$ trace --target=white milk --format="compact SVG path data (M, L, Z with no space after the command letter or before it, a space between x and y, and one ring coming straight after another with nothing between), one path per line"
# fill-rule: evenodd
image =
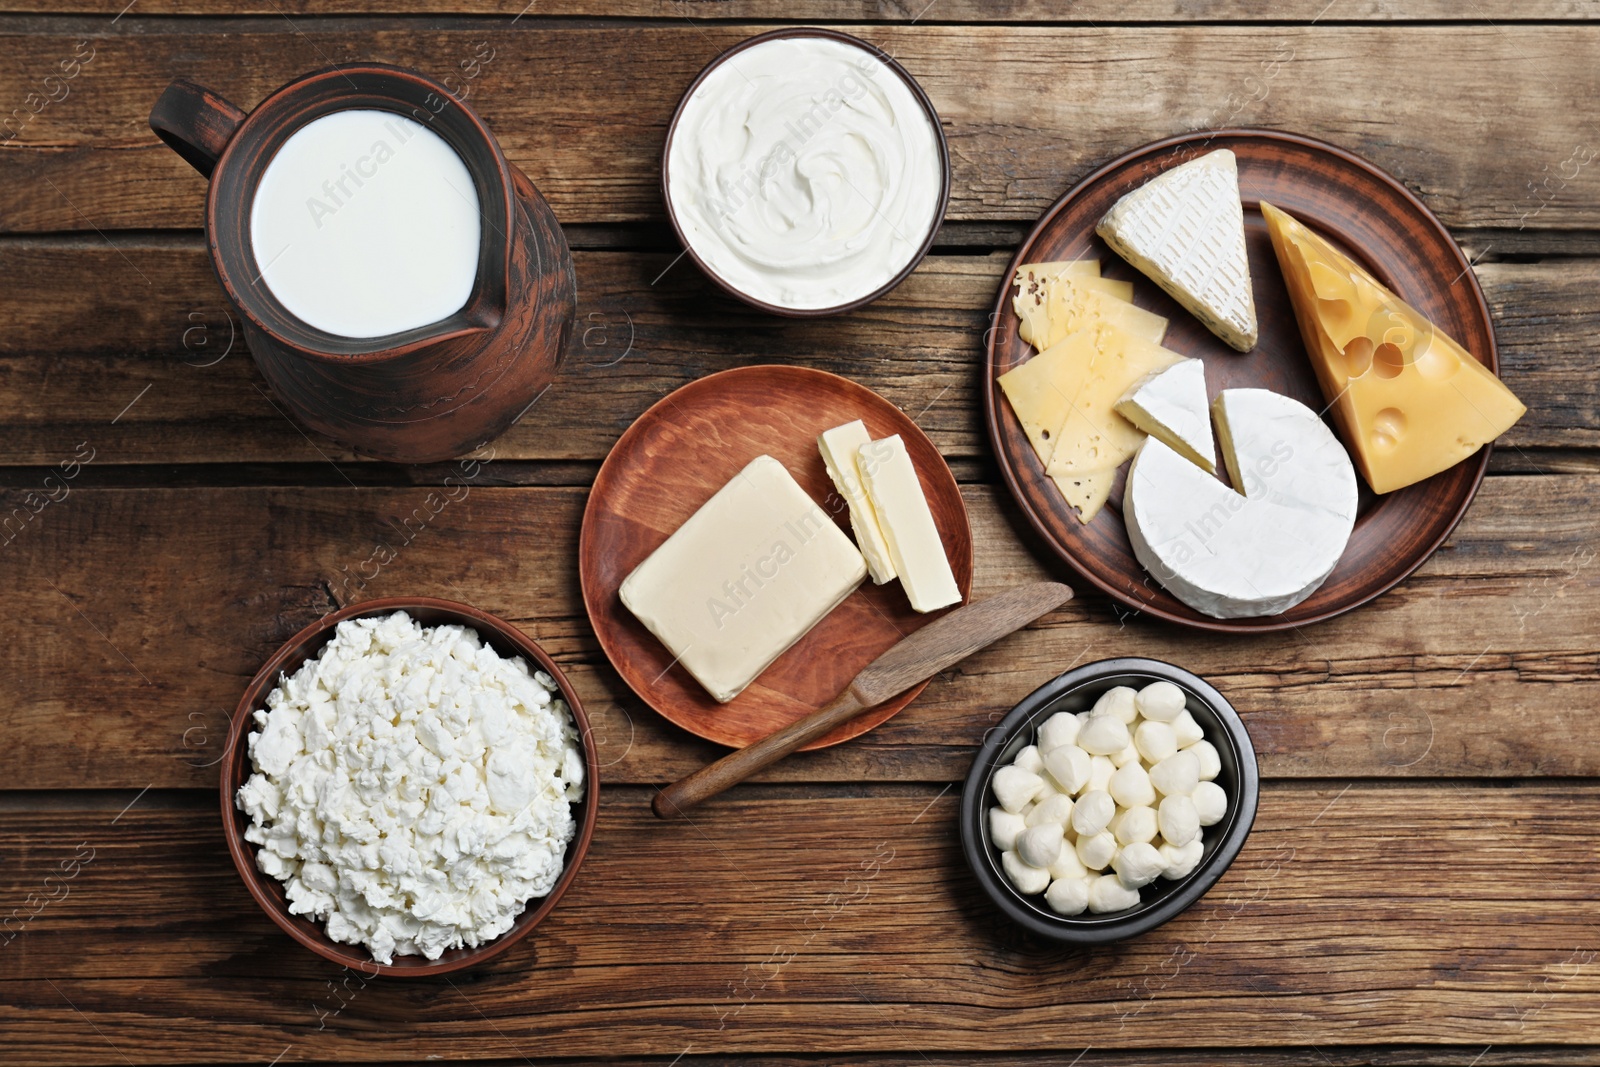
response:
M469 171L457 153L437 134L409 118L384 110L344 110L318 118L293 133L268 164L251 205L251 239L260 276L286 309L310 326L348 338L378 337L431 324L460 310L468 300L476 277L481 235L480 204Z

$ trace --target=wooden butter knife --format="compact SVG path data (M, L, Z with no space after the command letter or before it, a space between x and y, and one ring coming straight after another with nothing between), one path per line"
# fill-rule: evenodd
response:
M667 786L653 798L652 807L657 816L666 820L684 814L688 809L725 790L867 710L891 698L1053 610L1072 598L1072 589L1059 583L1042 582L1028 584L956 609L916 630L865 667L836 699L802 719Z

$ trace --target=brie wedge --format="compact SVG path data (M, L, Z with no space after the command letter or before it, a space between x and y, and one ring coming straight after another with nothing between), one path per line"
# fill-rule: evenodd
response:
M1121 198L1097 225L1097 233L1122 257L1157 283L1232 348L1247 352L1255 346L1258 330L1247 255L1236 160L1232 152L1223 148L1168 171Z
M1213 407L1223 457L1236 490L1209 475L1156 437L1147 438L1130 470L1125 489L1123 515L1132 547L1141 564L1177 598L1199 612L1222 619L1278 614L1307 599L1338 563L1353 529L1357 502L1356 474L1346 450L1313 410L1285 396L1262 389L1233 389L1221 393Z
M1207 471L1215 474L1215 446L1212 433L1203 362L1197 359L1186 359L1166 369L1150 375L1135 385L1115 406L1114 410L1143 432L1156 437Z
M875 509L861 480L857 459L860 448L871 440L862 420L858 420L825 431L819 436L818 443L827 473L841 497L846 501L857 546L865 559L874 584L884 584L897 576Z

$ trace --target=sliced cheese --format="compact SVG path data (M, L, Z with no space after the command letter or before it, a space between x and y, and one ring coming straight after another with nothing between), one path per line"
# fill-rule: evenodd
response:
M1047 282L1047 309L1049 330L1043 347L1047 348L1079 330L1097 326L1113 326L1153 344L1160 344L1168 327L1168 319L1098 291L1069 275L1061 275Z
M1377 494L1409 486L1455 465L1507 430L1525 413L1525 407L1494 374L1434 324L1378 282L1372 275L1289 215L1265 202L1261 204L1306 347L1334 418L1366 481Z
M856 420L824 432L817 440L827 473L841 497L846 501L857 546L865 559L873 582L881 585L896 578L896 574L875 510L860 478L857 459L860 448L871 440L862 420Z
M1065 357L1057 370L1065 382L1078 383L1065 419L1054 434L1055 445L1046 469L1051 476L1082 474L1115 468L1135 454L1146 434L1114 410L1116 405L1138 381L1183 359L1176 353L1112 326L1081 330L1060 344Z
M1073 346L1063 344L1049 348L1000 376L998 382L1042 465L1048 465L1055 448L1056 435L1070 412L1081 375L1082 358Z
M857 457L860 470L883 530L893 562L913 609L924 614L960 602L962 597L916 470L899 434L863 444Z
M1069 506L1076 510L1079 522L1086 525L1098 514L1111 495L1116 477L1116 468L1087 473L1052 476L1052 480Z
M1203 362L1197 359L1184 359L1168 368L1150 375L1135 384L1115 406L1114 410L1143 432L1156 437L1210 473L1215 473L1215 447L1212 431Z
M1047 347L1040 342L1048 333L1046 282L1058 276L1068 274L1081 278L1100 278L1099 260L1071 260L1020 265L1013 278L1013 308L1020 320L1019 335L1037 351Z
M1121 198L1097 225L1097 233L1120 255L1164 289L1226 343L1242 352L1252 350L1259 335L1249 271L1236 160L1232 152L1223 148L1169 170Z
M1222 392L1213 406L1222 453L1235 487L1231 489L1155 437L1147 438L1130 469L1124 493L1123 517L1136 558L1167 590L1195 610L1222 619L1278 614L1305 600L1322 584L1343 553L1354 525L1357 501L1356 475L1347 452L1314 411L1287 397L1263 389L1235 389Z
M718 702L730 701L859 586L867 573L866 563L848 538L778 461L766 455L755 458L628 575L619 589L622 602Z

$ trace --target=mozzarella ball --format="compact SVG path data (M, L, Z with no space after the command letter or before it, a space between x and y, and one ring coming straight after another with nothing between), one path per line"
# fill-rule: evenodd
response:
M1105 691L1097 700L1092 710L1092 715L1112 714L1125 724L1131 725L1139 713L1136 706L1135 691L1127 686L1118 686Z
M1130 739L1129 745L1120 752L1115 754L1110 757L1114 765L1119 768L1140 760L1141 756L1137 748Z
M1092 714L1080 731L1077 742L1078 746L1090 754L1111 756L1127 748L1132 740L1128 725L1114 714Z
M1002 852L1002 867L1007 877L1019 892L1028 895L1038 894L1044 891L1050 883L1050 878L1047 870L1030 866L1022 861L1015 851Z
M1164 865L1162 877L1172 880L1184 878L1194 870L1204 853L1204 846L1200 839L1196 838L1184 846L1164 845L1158 850Z
M1157 681L1142 688L1136 695L1136 705L1139 712L1144 718L1160 722L1170 722L1186 709L1186 697L1184 691L1176 685L1167 681Z
M1116 813L1116 804L1111 795L1102 791L1090 791L1083 794L1076 803L1072 812L1071 823L1073 830L1080 835L1095 835L1105 830Z
M1125 886L1117 875L1111 874L1097 877L1089 884L1089 911L1096 913L1106 913L1124 910L1137 906L1140 901L1138 890Z
M1076 744L1065 744L1052 749L1043 757L1046 771L1062 791L1070 795L1076 795L1087 782L1090 769L1090 755Z
M1046 799L1038 802L1025 818L1026 827L1031 827L1044 823L1051 823L1063 827L1071 817L1074 805L1072 799L1064 794L1055 793Z
M1159 831L1159 817L1156 809L1146 806L1122 809L1109 827L1120 845L1151 842Z
M1037 734L1037 747L1041 753L1046 753L1053 749L1063 745L1075 743L1079 730L1079 722L1075 714L1064 712L1057 712L1049 717L1039 728Z
M1177 743L1174 731L1168 723L1147 720L1139 723L1134 733L1134 743L1140 756L1150 764L1154 764L1177 752Z
M1026 828L1024 817L1017 813L1009 812L1000 807L991 807L989 811L989 821L990 837L995 846L1004 853L1015 849L1016 837Z
M1201 740L1188 747L1188 751L1194 753L1198 760L1200 769L1199 776L1201 781L1206 782L1214 780L1220 772L1221 768L1220 757L1217 750L1213 744L1206 740Z
M1163 798L1158 808L1159 830L1164 841L1175 846L1185 846L1198 837L1200 829L1199 813L1190 796L1170 795Z
M1017 838L1015 852L1021 860L1029 866L1044 869L1057 860L1064 844L1063 827L1057 823L1043 823L1027 827Z
M1048 906L1058 914L1065 916L1079 915L1087 909L1089 901L1089 879L1085 877L1063 877L1052 881L1045 893L1045 900Z
M1111 776L1118 767L1109 756L1098 755L1091 758L1090 771L1088 781L1086 785L1086 790L1107 790Z
M1052 879L1075 878L1088 878L1089 873L1077 856L1075 848L1064 848L1055 862L1050 865L1048 869Z
M1121 882L1130 889L1137 889L1154 881L1165 869L1165 862L1156 847L1146 842L1138 842L1122 847L1113 859L1112 866Z
M1189 751L1180 751L1156 764L1149 771L1149 782L1164 796L1180 795L1185 796L1191 795L1199 783L1199 762L1197 757Z
M1215 825L1227 814L1228 798L1225 790L1214 782L1206 781L1198 784L1190 798L1196 809L1200 827Z
M1004 809L1010 812L1018 812L1039 793L1045 782L1039 775L1014 766L1000 767L994 774L991 783L997 800Z
M1110 863L1117 850L1117 844L1113 835L1105 830L1094 834L1081 834L1076 842L1075 849L1079 861L1090 871L1101 871Z
M1117 803L1125 807L1149 806L1156 802L1156 794L1150 776L1139 762L1135 761L1117 769L1108 783L1108 792Z
M1180 751L1204 739L1204 731L1189 711L1185 710L1171 721Z
M1029 745L1020 750L1012 761L1012 765L1035 774L1039 774L1043 768L1043 760L1039 749L1035 746Z

